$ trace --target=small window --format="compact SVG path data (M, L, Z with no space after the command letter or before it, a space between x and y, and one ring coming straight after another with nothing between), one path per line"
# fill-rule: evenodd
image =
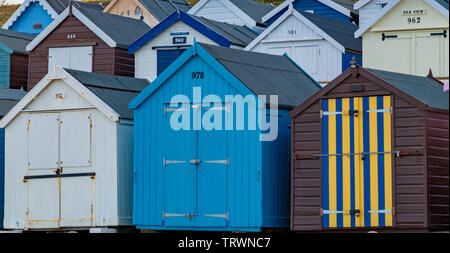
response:
M142 12L141 8L139 6L135 8L134 13L135 16L141 16Z
M33 23L33 29L36 30L41 30L43 26L41 26L43 25L39 23L35 23L34 25Z

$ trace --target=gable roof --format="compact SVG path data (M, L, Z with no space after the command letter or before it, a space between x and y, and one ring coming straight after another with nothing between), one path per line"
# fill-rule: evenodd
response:
M254 1L252 0L218 0L231 11L232 11L238 16L245 20L247 25L251 26L255 26L258 24L262 24L262 17L274 9L272 5ZM210 0L201 0L195 5L190 9L188 13L194 15Z
M296 17L313 30L336 47L343 53L347 49L358 52L362 52L362 40L359 38L354 38L354 33L359 27L349 22L337 20L323 16L295 10L291 4L288 10L272 24L270 26L245 48L245 50L250 50L256 46L260 42L270 33L274 30L285 20L292 15Z
M135 78L94 73L68 69L65 69L69 74L81 83L104 102L117 112L120 116L120 118L129 119L133 119L134 115L132 110L128 109L128 103L150 84L147 80Z
M133 119L133 113L127 107L128 102L142 91L149 83L147 80L128 77L119 77L102 74L64 69L60 67L56 66L11 109L0 121L0 127L4 128L30 103L49 85L56 80L62 80L76 92L83 96L86 100L104 114L108 118L113 121L119 121L119 119Z
M9 48L10 49L10 53L27 54L26 48L27 44L31 42L36 36L36 35L19 32L4 29L0 28L0 48L2 48L1 44L3 44Z
M384 16L398 4L399 4L401 0L393 0L380 10L381 11L371 19L365 25L361 27L356 31L354 36L356 37L360 37L362 35L374 25ZM448 0L424 0L424 1L435 9L445 17L449 20L449 4ZM356 7L360 8L371 1L373 0L365 0L359 4L355 4L355 9Z
M360 75L365 77L374 83L397 95L406 99L415 105L426 110L428 109L442 111L449 111L449 91L444 92L442 83L433 78L428 77L424 77L380 70L364 68L357 66L354 68L349 68L337 77L326 86L294 109L290 113L291 118L295 117L329 92L340 85L344 80L353 75Z
M244 47L246 46L257 37L257 33L249 28L244 26L239 26L211 20L201 17L190 15L182 11L175 12L133 43L128 49L131 55L168 28L173 24L179 21L183 22L212 40L221 46L228 47L232 44L237 46Z
M16 105L19 100L23 98L26 94L26 92L22 90L13 89L5 88L0 88L0 118L1 118L5 115Z
M69 4L70 0L25 0L19 7L10 17L5 23L2 28L7 29L16 21L27 8L31 3L37 2L45 9L54 20L66 9ZM103 6L100 4L94 4L76 1L74 1L74 5L84 8L89 8L101 11L103 10Z
M107 44L111 47L118 47L127 49L129 45L133 43L138 38L151 29L145 22L135 19L98 11L91 8L81 8L75 5L73 5L72 14L74 16ZM68 7L27 46L27 51L31 51L51 33L55 29L69 16L69 7Z
M351 17L350 13L355 10L352 8L354 7L350 7L349 1L345 0L316 0L325 5L349 17ZM297 0L286 0L281 4L271 11L264 16L262 18L262 22L264 23L282 11L290 5L294 3Z
M129 104L130 109L136 109L156 90L192 57L198 56L210 63L213 68L221 74L244 95L250 92L256 95L278 95L280 107L292 108L306 99L321 88L316 82L287 56L279 56L245 51L237 49L228 48L196 42L187 50L149 86L133 100ZM245 86L244 90L241 85Z

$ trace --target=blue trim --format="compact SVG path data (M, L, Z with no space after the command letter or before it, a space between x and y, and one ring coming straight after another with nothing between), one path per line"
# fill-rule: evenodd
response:
M378 157L378 199L378 209L381 210L387 209L385 207L385 172L384 174L385 166L385 160L384 162L385 154L379 154ZM384 113L377 113L377 134L378 132L377 141L378 147L377 152L384 152L384 131L386 130L384 127ZM377 109L384 109L384 96L377 96ZM385 227L385 213L379 213L379 227ZM391 131L388 128L387 131Z
M13 54L14 51L8 46L2 42L0 40L0 49L7 53L7 54L11 54L9 55Z
M355 211L355 190L356 192L355 185L355 156L350 156L350 193L351 209ZM354 118L352 115L350 118L350 153L354 153L355 149L355 137L354 139L355 127ZM349 98L350 103L349 104L349 110L353 111L354 109L354 98ZM356 227L356 222L355 215L351 215L351 227Z
M329 157L325 156L322 159L322 192L323 198L322 200L323 210L329 210ZM329 150L329 125L328 116L324 115L322 119L322 154L328 154ZM323 215L322 225L325 229L329 227L329 215ZM322 111L328 111L328 99L324 99L322 102Z
M191 34L188 32L173 32L169 34L172 36L187 35Z
M291 58L289 57L287 53L285 53L284 56L286 57L293 63L304 73L320 88L324 88L311 76L302 68Z
M174 46L158 46L152 47L153 50L158 49L168 49L179 48L177 49L182 48L188 48L193 45L176 45Z
M230 41L223 36L184 12L179 9L179 12L175 12L161 22L147 33L134 42L128 49L129 54L133 54L173 24L178 21L180 21L191 27L218 44L219 45L225 47L230 47Z
M337 156L336 159L336 200L337 208L336 210L340 211L344 211L343 204L343 156ZM341 113L336 116L336 154L343 154L343 127L342 122L343 124L343 118ZM338 98L336 101L336 112L342 112L342 98ZM343 227L343 214L337 214L337 227Z
M243 96L254 93L244 85L242 85L242 82L238 79L230 72L210 54L199 44L195 42L193 46L188 49L170 65L167 69L162 72L152 84L148 86L135 98L129 103L129 109L135 110L162 85L164 84L167 79L168 79L192 57L196 55L200 56L204 60L214 69L218 72L222 74L224 78L228 80L232 86L238 90Z
M371 210L371 195L370 188L371 190L370 173L370 155L364 155L364 167L363 171L364 175L364 216L364 227L371 227L371 213L368 212ZM363 97L363 153L370 153L370 118L368 110L369 110L369 97Z
M225 231L235 231L254 232L261 232L262 229L259 227L253 227L255 228L249 227L174 227L158 226L154 226L136 225L136 228L139 229L161 230L182 231L218 231L216 232Z

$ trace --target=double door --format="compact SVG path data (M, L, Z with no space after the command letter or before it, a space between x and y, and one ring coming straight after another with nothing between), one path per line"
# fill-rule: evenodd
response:
M165 131L166 145L164 151L163 166L165 177L164 212L164 226L183 227L223 227L227 225L229 217L227 206L227 170L230 162L228 158L227 143L227 131L214 129L208 131L201 122L204 116L213 113L224 120L226 107L206 107L200 105L188 105L189 109L172 109L167 105L165 109ZM190 116L190 130L174 130L173 124L173 114L183 110Z
M91 168L91 155L92 137L91 129L92 125L91 114L87 112L75 112L29 114L27 125L27 151L28 169L27 174L24 178L24 185L26 194L25 227L29 229L42 229L68 227L87 227L93 225L94 191L94 183L95 175Z
M322 164L323 205L322 212L324 228L377 227L387 227L392 226L392 161L397 153L391 149L392 144L391 135L391 115L392 109L390 96L375 96L373 97L365 97L326 99L322 100L322 152L321 156Z

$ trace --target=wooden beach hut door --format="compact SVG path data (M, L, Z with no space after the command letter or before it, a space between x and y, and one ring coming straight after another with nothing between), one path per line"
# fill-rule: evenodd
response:
M393 153L391 149L391 96L375 96L369 97L323 99L321 115L322 119L322 165L323 205L322 212L324 228L384 227L392 226L392 161Z
M226 107L202 107L198 105L190 105L190 112L186 112L190 117L190 130L174 129L172 123L179 118L174 113L181 113L188 109L173 109L165 106L165 146L163 162L165 177L165 190L164 221L166 226L187 227L224 227L228 223L227 200L227 170L229 162L227 154L227 131L205 130L201 122L202 116L213 111L223 111Z
M91 121L90 114L85 112L66 112L62 113L30 114L28 120L28 172L24 179L26 190L26 228L30 229L70 227L87 227L93 225L93 201L94 191L93 174L90 170L91 158Z

